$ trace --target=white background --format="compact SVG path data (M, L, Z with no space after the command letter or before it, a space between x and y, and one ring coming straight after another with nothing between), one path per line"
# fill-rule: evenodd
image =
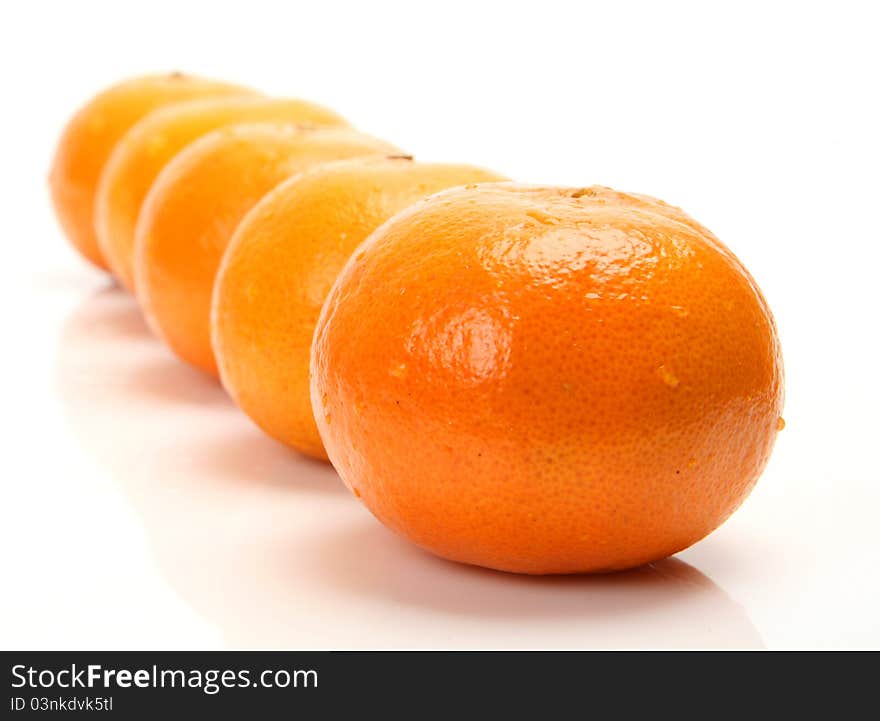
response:
M747 647L789 648L880 647L878 404L877 310L880 46L871 3L648 3L528 2L357 3L7 2L0 5L0 175L2 391L0 646L4 648L177 648L266 647L316 648ZM621 576L534 579L461 567L429 557L383 529L342 487L330 468L304 460L260 435L212 382L178 363L144 328L134 303L69 250L48 208L46 175L57 134L76 107L101 88L125 76L175 69L221 77L329 104L361 127L430 160L473 161L522 180L582 185L594 183L655 195L682 207L722 238L754 273L777 317L787 368L786 428L756 492L723 528L674 560Z

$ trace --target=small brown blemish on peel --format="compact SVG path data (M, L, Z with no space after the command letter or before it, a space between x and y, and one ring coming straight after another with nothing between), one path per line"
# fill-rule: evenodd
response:
M385 157L390 160L402 160L413 161L415 156L406 154L393 154Z
M591 188L585 187L586 188L581 188L573 192L570 197L575 198L580 198L585 196L590 197L594 196L596 191Z
M656 373L659 378L668 386L672 388L676 388L680 382L678 378L673 374L671 370L664 365L662 365L657 368Z

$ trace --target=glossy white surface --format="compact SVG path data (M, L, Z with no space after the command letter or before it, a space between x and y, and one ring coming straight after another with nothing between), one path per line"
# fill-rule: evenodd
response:
M0 511L0 648L665 648L670 647L879 648L880 473L875 452L878 408L876 268L880 259L876 212L880 155L874 71L880 61L869 23L852 7L789 13L762 5L714 16L705 4L614 9L550 3L505 11L506 32L489 32L499 11L454 4L430 22L407 6L323 4L258 25L280 5L258 7L256 15L217 4L210 37L199 31L204 17L184 6L153 4L132 38L119 34L132 23L118 5L89 5L102 22L82 23L75 3L58 3L50 9L3 6L0 26L17 29L0 47L5 102L0 189L4 251L0 271L3 454ZM732 247L757 277L778 319L788 373L785 431L753 496L719 531L676 558L627 574L600 577L526 578L459 566L430 557L385 530L345 490L329 467L299 457L260 434L212 381L179 363L144 327L135 303L67 250L48 208L44 176L59 127L80 100L119 76L175 65L329 103L365 129L399 143L424 158L477 162L523 180L579 184L599 182L679 203ZM228 51L232 37L241 38L241 52Z

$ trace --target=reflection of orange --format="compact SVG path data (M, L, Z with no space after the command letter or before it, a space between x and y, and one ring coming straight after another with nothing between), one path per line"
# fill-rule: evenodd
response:
M50 187L53 203L60 222L71 243L89 261L100 268L108 269L95 237L93 213L95 194L100 173L114 146L127 130L152 110L171 103L202 97L250 93L246 88L178 73L134 78L110 87L93 98L70 119L59 141L50 174Z
M288 180L265 197L239 226L219 271L214 296L214 345L224 384L239 404L267 433L309 455L326 458L313 418L309 396L309 357L312 335L325 296L352 251L372 231L392 215L422 197L445 188L472 182L502 180L499 175L471 166L416 163L406 157L388 158L357 158L328 164Z
M399 214L370 237L344 268L323 308L312 350L312 404L327 453L347 484L384 523L427 549L447 558L504 570L532 573L599 571L636 566L680 551L712 531L745 499L765 465L776 436L782 404L782 365L776 330L765 300L744 267L711 233L677 209L653 199L600 188L567 189L487 184L441 193Z
M325 161L361 155L398 152L391 144L346 128L302 129L288 125L260 123L222 128L203 137L178 154L160 174L146 198L137 228L135 261L138 295L150 324L181 358L216 376L217 370L210 340L210 305L215 275L223 253L239 221L258 200L282 180L309 167Z
M237 123L267 121L332 125L344 125L345 121L331 111L301 100L254 97L228 97L188 101L155 111L134 126L117 144L101 175L96 196L95 215L95 228L100 247L111 270L126 288L133 289L133 250L135 227L141 204L160 170L184 147L209 131Z

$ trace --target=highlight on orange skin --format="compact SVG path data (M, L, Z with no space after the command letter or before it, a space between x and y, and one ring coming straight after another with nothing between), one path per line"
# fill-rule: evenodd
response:
M302 128L290 125L261 123L227 127L205 135L182 151L163 169L147 196L137 225L135 263L137 292L149 324L179 357L207 373L217 376L217 366L211 346L210 319L211 298L217 269L230 238L243 217L264 195L284 179L321 163L356 156L400 152L393 145L346 128Z
M327 460L313 417L309 393L309 358L313 332L324 300L338 274L353 251L376 228L401 209L430 194L456 185L503 180L498 174L472 166L413 162L412 158L403 156L358 158L326 164L285 181L264 197L241 222L226 252L215 283L212 311L213 345L223 384L240 407L268 434L307 455Z
M135 227L143 201L160 171L178 152L203 135L213 130L238 123L270 121L323 126L346 126L347 122L333 111L303 100L293 99L277 99L257 96L204 99L180 103L155 111L131 128L116 145L100 177L95 204L95 228L100 248L112 272L124 287L134 291L133 260Z
M536 574L611 571L641 565L681 551L710 533L742 503L762 472L782 423L783 367L777 332L767 303L744 266L714 235L678 209L654 199L599 187L569 188L484 184L442 192L403 211L373 233L346 264L324 305L313 340L311 396L315 418L329 458L347 485L383 523L422 547L448 559L508 571Z
M92 98L74 114L65 127L57 144L49 175L50 194L57 217L69 241L84 258L100 269L109 270L99 246L94 228L94 205L99 176L116 143L137 122L152 111L170 104L203 97L250 94L256 92L247 88L215 80L175 72L132 78L109 87Z

